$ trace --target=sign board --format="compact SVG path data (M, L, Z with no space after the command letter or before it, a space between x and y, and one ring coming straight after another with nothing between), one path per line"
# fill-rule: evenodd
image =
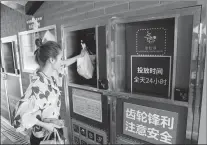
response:
M166 55L171 56L173 55L174 41L174 37L175 19L173 18L167 18L165 19L159 19L155 20L143 21L128 23L126 25L126 29L127 47L130 55L136 55L134 54L141 55Z
M131 90L131 82L130 78L131 70L130 66L131 62L131 56L135 55L144 56L171 56L171 62L173 62L174 51L174 44L175 24L175 18L162 18L164 19L159 19L143 21L138 21L127 23L125 25L125 31L124 36L125 34L126 48L126 74L127 78L126 82L127 82L126 86L127 90ZM119 42L123 41L121 38ZM173 63L171 65L171 70L172 68Z
M142 56L132 55L131 58L131 92L142 93L152 95L159 95L157 96L168 98L170 95L171 74L171 57L169 56Z
M41 28L39 27L43 26L43 22L44 24L43 20L43 16L37 16L39 17L34 18L36 17L33 17L27 20L26 23L27 30L31 30Z
M167 50L166 46L167 42L167 29L166 29L163 27L159 27L155 28L150 28L142 29L138 29L136 33L136 50L137 54L141 53L142 54L147 54L151 53L156 54L166 54L166 50Z
M137 139L139 139L155 144L176 144L177 127L178 121L178 113L148 107L124 102L123 127L123 134L128 135Z
M102 109L101 94L97 93L95 93L87 91L72 89L74 90L73 93L72 97L73 101L73 112L75 113L83 116L94 120L100 122L102 122Z

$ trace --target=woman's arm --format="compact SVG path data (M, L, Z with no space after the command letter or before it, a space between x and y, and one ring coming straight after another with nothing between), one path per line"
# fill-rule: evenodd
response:
M70 58L66 60L63 61L63 65L65 65L67 67L72 64L76 62L77 60L77 58L83 57L85 53L86 48L86 44L85 43L81 43L82 49L81 54L78 55L72 58Z
M85 49L82 49L81 53L80 54L76 56L63 61L63 65L66 67L67 67L72 64L76 62L78 58L83 57L85 53Z
M63 61L63 65L67 67L72 64L76 62L79 57L80 59L81 55L82 54L76 56Z
M43 122L38 120L36 124L37 125L42 127L51 132L53 132L55 128L61 128L61 126L55 125L57 124Z
M37 117L40 113L40 110L37 111L33 113L28 113L30 112L23 114L21 118L22 122L21 122L25 129L26 128L28 129L34 126L35 125L41 126L42 127L46 129L47 130L52 132L54 129L55 128L59 128L63 127L57 124L46 122L41 121L38 119L37 119L36 115Z

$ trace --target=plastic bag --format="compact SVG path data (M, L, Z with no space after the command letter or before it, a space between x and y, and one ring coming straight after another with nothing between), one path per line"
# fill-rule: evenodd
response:
M44 43L48 41L56 41L56 39L54 35L48 30L47 30L43 37L42 42Z
M84 50L87 52L85 52L83 57L77 59L77 71L79 74L80 75L87 79L91 79L93 77L94 67L91 59L89 54L87 50Z
M50 137L52 133L52 132L47 134L44 138L40 143L41 144L65 144L65 141L62 139L61 138L57 130L55 128L54 135L54 139L51 139L50 141Z

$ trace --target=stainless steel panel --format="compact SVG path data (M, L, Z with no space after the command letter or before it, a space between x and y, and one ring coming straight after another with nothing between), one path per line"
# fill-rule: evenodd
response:
M8 43L3 43L2 46L2 54L4 61L3 59L4 65L5 72L10 73L15 73L15 61L13 55L12 42L6 42Z
M5 74L1 73L1 116L2 116L9 121L10 121L10 114L8 102L7 98L6 85L5 87L6 80L4 79L4 75Z
M7 94L9 102L9 106L11 114L11 122L13 118L13 111L17 103L20 99L22 95L22 91L21 78L18 76L7 75L6 84L7 90Z

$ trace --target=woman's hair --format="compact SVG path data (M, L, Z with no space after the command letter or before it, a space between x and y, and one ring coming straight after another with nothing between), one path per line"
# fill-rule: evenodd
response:
M53 41L47 41L46 43L42 44L42 40L43 39L39 38L35 40L35 43L37 47L37 50L34 52L35 56L35 61L42 67L44 67L46 63L49 58L53 58L57 59L56 58L59 53L61 49L60 45L57 43Z

